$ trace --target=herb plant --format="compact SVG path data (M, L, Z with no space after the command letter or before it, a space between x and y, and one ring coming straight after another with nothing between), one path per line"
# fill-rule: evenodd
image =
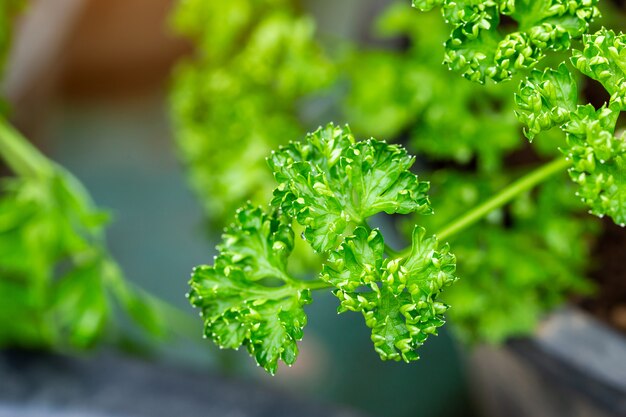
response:
M626 97L625 35L603 28L589 34L591 24L600 17L596 1L413 1L415 7L424 11L440 7L450 32L432 12L421 16L403 4L393 5L377 24L381 36L403 36L410 41L406 50L350 49L334 63L350 90L337 106L356 132L403 140L419 153L420 180L410 170L414 160L403 147L372 139L357 141L348 129L330 124L307 135L303 142L284 143L294 136L269 135L282 144L267 160L276 182L269 209L249 204L238 210L233 223L226 228L213 265L197 267L192 273L190 299L203 315L205 336L226 349L245 346L261 367L274 374L279 360L293 364L306 319L303 308L316 290L331 290L339 300L339 312L360 311L372 333L373 346L382 359L411 361L418 358L416 349L444 323L443 314L448 310L461 335L472 341L496 341L530 331L543 312L564 300L568 293L592 290L583 273L589 262L589 243L598 226L592 218L578 215L583 207L599 217L610 216L617 224L624 224L625 137L615 132ZM185 104L190 111L181 113L181 96L192 87L176 85L173 110L182 132L183 152L219 145L220 130L211 137L197 135L192 147L184 147L189 126L199 127L212 122L211 109L220 107L220 96L193 99ZM317 279L297 279L286 263L296 241L294 227L321 259L323 268ZM388 245L381 230L371 227L374 214L403 214L396 225L409 231L410 245L401 251ZM603 84L611 99L598 110L584 101L580 86L586 76ZM247 152L255 145L231 143L243 156L235 165L242 167L261 162ZM274 79L256 84L256 89L272 96L285 77L278 72ZM432 52L445 40L444 62L451 71L442 71ZM232 57L251 51L246 44L230 42ZM524 152L532 154L531 160L511 167L509 161ZM206 45L201 43L193 69L201 70ZM198 191L207 199L221 198L210 185ZM262 204L259 186L242 194ZM230 67L216 59L206 60L216 72ZM256 130L248 124L232 123L234 129L244 129L251 138ZM421 160L447 163L447 169L437 171ZM265 24L264 14L248 15L258 19L243 30ZM533 147L523 144L517 117ZM221 163L203 167L218 177ZM432 206L422 176L431 180ZM456 261L445 241L450 241L459 261L457 282ZM237 115L239 104L222 107ZM303 97L305 92L293 90L293 97ZM291 6L270 2L277 9Z

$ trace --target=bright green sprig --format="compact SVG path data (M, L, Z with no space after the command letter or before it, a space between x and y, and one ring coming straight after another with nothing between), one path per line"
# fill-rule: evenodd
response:
M370 230L365 221L379 212L429 214L431 210L427 195L428 184L420 181L409 170L414 160L400 147L376 140L356 141L348 129L330 124L308 135L303 143L292 143L272 154L268 161L278 183L272 203L272 215L249 205L237 211L235 223L226 229L213 266L200 266L192 272L190 300L193 305L202 309L206 335L221 347L236 348L244 344L259 364L272 374L276 372L279 359L291 366L297 355L297 344L307 319L302 307L311 301L310 292L315 289L334 288L334 293L340 300L339 312L360 311L371 329L375 349L383 359L411 361L418 358L415 350L444 323L442 316L447 307L436 299L444 287L455 281L455 259L446 246L438 247L436 237L426 237L424 228L416 227L411 248L405 255L394 254L384 259L384 252L390 253L379 230ZM320 279L313 281L294 280L287 268L287 259L295 247L291 219L306 227L303 236L314 250L326 256L327 261Z
M451 69L459 72L468 79L482 83L488 78L497 82L509 79L520 70L532 68L545 56L545 52L549 50L557 51L569 49L573 39L578 38L588 30L589 25L599 13L596 7L597 0L548 0L528 1L512 0L464 1L444 0L436 2L413 0L414 7L426 11L437 5L441 6L444 18L453 28L449 39L446 43L445 61ZM501 22L504 16L513 20L518 27L509 32L506 27L501 27Z

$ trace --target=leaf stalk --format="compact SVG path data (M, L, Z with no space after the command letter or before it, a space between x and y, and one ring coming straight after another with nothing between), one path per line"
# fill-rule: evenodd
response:
M435 234L439 239L443 240L472 225L487 215L494 210L506 204L519 195L533 188L553 175L566 169L571 164L566 158L558 158L550 162L537 168L511 184L499 193L452 222L438 233Z

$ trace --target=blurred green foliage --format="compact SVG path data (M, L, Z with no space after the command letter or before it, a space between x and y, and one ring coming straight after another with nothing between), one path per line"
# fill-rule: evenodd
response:
M0 346L65 349L89 347L103 337L110 322L114 300L142 327L156 335L163 333L161 321L154 306L126 284L119 268L105 248L104 231L109 216L95 207L90 197L79 182L69 173L43 156L5 121L0 118L0 153L16 176L3 178L0 189L0 293L3 299L0 308Z
M220 225L246 198L255 203L263 202L274 187L272 176L265 163L265 158L272 149L303 136L305 130L298 116L298 102L309 94L318 92L329 84L334 76L333 66L314 37L315 25L312 18L301 13L297 0L239 0L224 2L192 0L180 2L173 22L178 31L194 40L197 47L195 54L179 66L175 74L171 100L172 115L177 143L182 157L188 168L193 187L199 195L210 220Z

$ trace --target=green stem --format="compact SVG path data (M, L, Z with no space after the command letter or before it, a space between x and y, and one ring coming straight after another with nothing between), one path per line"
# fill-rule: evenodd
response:
M494 210L504 205L517 196L531 189L551 176L566 169L570 163L564 158L559 158L532 171L513 183L496 195L468 212L451 223L435 235L441 240L445 239L458 232L472 225Z
M0 155L15 174L22 176L28 176L32 177L41 176L48 176L54 169L52 163L44 156L16 130L10 125L6 119L0 116Z

